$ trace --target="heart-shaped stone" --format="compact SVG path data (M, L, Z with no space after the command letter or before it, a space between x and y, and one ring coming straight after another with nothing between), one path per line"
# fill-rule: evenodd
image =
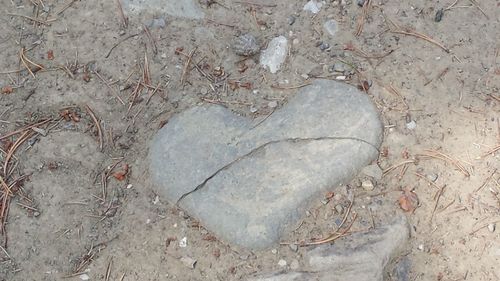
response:
M216 105L198 106L187 110L171 118L154 139L150 152L150 172L159 193L185 210L224 241L252 249L265 248L277 243L284 230L296 223L312 200L319 200L322 193L350 180L365 166L378 157L378 148L382 140L382 127L376 110L368 96L349 85L328 80L316 80L313 84L303 88L282 108L277 110L262 122L255 124L251 120L236 115L226 108Z

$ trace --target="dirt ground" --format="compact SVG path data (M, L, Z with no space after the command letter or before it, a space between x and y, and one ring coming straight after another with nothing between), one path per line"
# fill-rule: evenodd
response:
M306 1L272 0L249 4L245 1L220 0L204 8L205 19L197 21L165 17L166 26L145 29L142 24L161 15L130 16L126 28L115 1L2 0L0 7L0 124L2 179L0 219L4 220L0 252L0 280L60 280L69 276L69 280L201 280L239 280L250 274L291 268L304 262L300 259L308 247L300 247L297 251L285 245L264 251L250 252L223 244L187 214L156 195L148 177L148 147L153 135L175 114L196 104L219 103L248 118L262 118L273 112L268 103L275 100L280 108L299 87L317 78L335 79L341 74L328 71L333 64L343 62L348 66L346 82L365 90L379 108L385 128L385 137L378 163L385 173L372 191L359 186L360 178L343 187L331 187L335 195L329 203L313 205L295 231L284 237L283 241L301 241L328 235L349 206L349 198L355 198L351 211L359 216L351 230L362 230L384 222L388 215L377 212L376 205L386 204L394 215L404 213L412 225L412 235L406 256L412 264L409 280L500 280L500 230L494 230L500 222L500 113L500 3L494 0L472 1L374 1L363 9L354 1L327 1L316 16L301 10ZM235 37L248 32L255 34L263 49L274 36L283 35L289 39L289 56L277 75L259 67L258 57L244 58L236 55L230 46ZM407 203L401 194L418 197L418 208L405 213L399 203ZM323 22L334 18L340 25L334 39L324 32ZM195 269L191 269L180 260L184 257L196 259ZM439 8L445 10L441 22L434 21ZM222 81L213 84L202 72ZM188 245L180 247L185 236Z

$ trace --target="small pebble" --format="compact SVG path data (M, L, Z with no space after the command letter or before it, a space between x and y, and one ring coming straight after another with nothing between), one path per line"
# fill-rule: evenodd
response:
M239 259L246 261L249 257L249 255L241 255L240 254Z
M187 237L183 237L179 242L179 247L183 248L187 247Z
M335 210L338 214L342 215L344 211L344 209L342 205L338 204L335 206Z
M36 211L33 213L34 218L35 217L36 217L40 216L40 212Z
M321 51L324 51L326 50L331 46L327 43L322 42L319 47Z
M252 106L251 108L250 106L250 111L251 113L255 113L259 110L258 109Z
M421 245L418 245L417 249L421 251L425 250L424 249L424 245L423 244L419 244Z
M363 6L365 2L365 0L357 0L357 4L359 7L363 7Z
M362 188L368 191L370 191L374 189L374 185L372 181L370 180L364 180L362 183Z
M281 267L285 267L287 264L287 262L285 260L281 259L278 261L278 265Z
M333 37L337 33L338 29L338 24L334 19L330 19L324 23L323 28L329 35Z
M303 9L304 11L308 11L314 14L317 14L320 10L323 4L320 2L315 1L317 0L310 0L309 2L304 5Z
M196 265L197 261L197 260L194 259L189 257L182 257L180 260L182 264L191 269L194 269Z
M434 173L430 174L428 174L427 177L430 181L434 182L438 179L438 175Z
M270 251L274 254L277 254L278 250L277 252L277 249L273 249Z
M346 80L347 77L344 75L340 75L342 76L338 76L334 79L339 80Z
M414 120L412 120L406 124L407 129L412 130L414 130L415 129L417 124L416 123Z
M297 252L298 250L298 245L296 244L289 244L289 248L294 252Z
M493 233L494 231L495 233L496 228L496 224L492 223L491 223L489 224L488 225L488 230Z
M296 19L296 17L292 15L288 17L288 23L289 25L293 25L295 23Z
M275 101L271 101L268 103L268 107L271 108L276 108L278 105L279 104Z
M435 22L439 22L441 21L443 16L444 16L444 10L442 9L440 9L436 12L435 19L434 18Z
M237 55L246 56L251 56L257 54L260 50L260 46L259 46L256 38L252 35L248 33L247 33L240 36L235 39L232 46L234 51Z
M80 280L82 280L87 281L85 280L90 280L90 278L88 274L82 274L80 275L79 276Z

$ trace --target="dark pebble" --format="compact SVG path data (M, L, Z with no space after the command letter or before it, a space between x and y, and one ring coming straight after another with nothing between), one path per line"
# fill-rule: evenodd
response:
M441 21L444 14L444 10L442 9L440 9L436 12L435 19L434 18L435 22L439 22Z
M363 7L363 6L365 2L365 0L357 0L357 5L361 7Z

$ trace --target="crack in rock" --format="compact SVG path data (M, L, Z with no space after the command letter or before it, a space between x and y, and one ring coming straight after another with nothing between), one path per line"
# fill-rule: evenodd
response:
M209 181L221 172L228 169L234 164L254 154L268 146L272 144L280 143L285 142L307 142L325 140L350 140L359 142L364 143L368 145L377 151L377 153L381 153L380 152L377 146L365 140L359 138L353 137L318 137L314 138L289 138L278 140L270 141L263 144L253 149L247 153L235 159L217 170L211 175L198 185L192 190L184 194L176 201L177 206L183 199L191 194L196 192L203 188L206 184Z

